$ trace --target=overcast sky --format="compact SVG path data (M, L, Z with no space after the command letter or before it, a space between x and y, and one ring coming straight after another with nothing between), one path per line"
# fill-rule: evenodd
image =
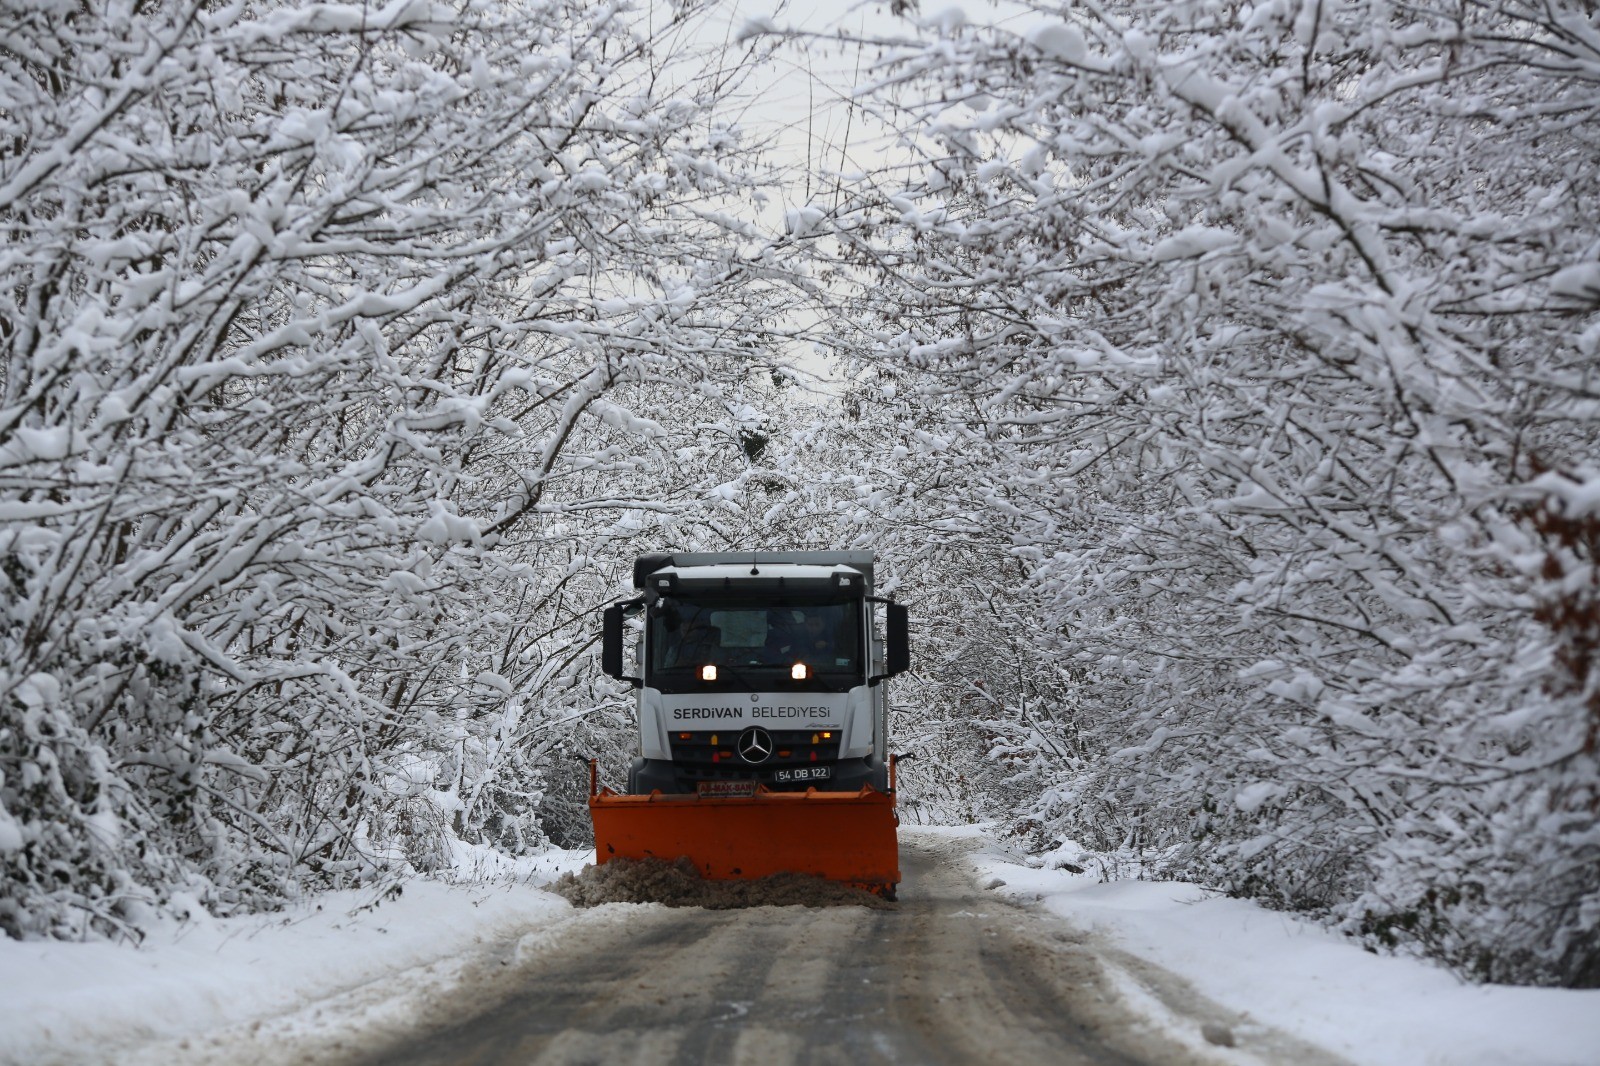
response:
M817 171L858 168L875 161L882 135L846 104L855 83L870 74L871 53L854 45L813 42L806 47L785 49L754 73L751 87L759 96L741 119L750 129L778 137L781 159L812 171L814 192ZM714 18L714 25L731 37L752 18L768 17L777 26L819 34L884 35L903 34L912 28L908 20L888 14L888 4L879 0L799 0L795 3L781 3L776 0L729 0ZM804 202L807 184L802 176L792 202Z

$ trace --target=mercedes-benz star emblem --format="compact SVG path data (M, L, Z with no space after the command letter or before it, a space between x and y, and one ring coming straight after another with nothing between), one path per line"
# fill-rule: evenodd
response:
M767 760L773 753L773 741L768 731L759 727L749 727L740 734L736 743L736 749L745 762L752 764L759 764Z

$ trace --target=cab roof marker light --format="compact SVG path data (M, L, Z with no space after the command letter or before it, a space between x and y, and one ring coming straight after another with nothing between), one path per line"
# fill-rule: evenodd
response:
M791 678L795 680L806 680L810 675L810 668L804 663L796 663L791 668Z
M708 682L712 682L717 680L718 675L717 666L708 664L701 667L699 673L701 680Z

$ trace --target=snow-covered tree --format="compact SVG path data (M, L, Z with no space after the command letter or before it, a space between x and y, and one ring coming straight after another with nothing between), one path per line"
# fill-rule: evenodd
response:
M552 788L579 775L564 753L617 743L619 694L594 678L590 609L618 592L617 549L664 523L694 523L712 494L703 469L663 482L676 444L662 413L701 406L732 422L718 383L736 380L776 315L772 283L792 267L730 211L760 179L735 130L712 114L734 76L689 46L694 4L664 13L570 0L399 0L384 6L289 2L21 3L0 16L0 619L0 927L13 936L135 929L144 909L182 891L220 909L266 905L300 891L443 861L451 840L538 843Z
M1073 751L1046 756L1055 770L1031 816L1086 842L1154 849L1166 871L1336 918L1378 941L1415 945L1483 978L1593 984L1600 979L1600 838L1594 612L1600 269L1600 22L1577 3L1195 2L1037 5L999 30L940 19L928 42L886 42L874 98L922 162L863 185L835 231L864 275L877 338L858 349L867 365L894 367L915 422L948 442L944 469L985 468L988 482L964 478L967 508L1026 568L1013 590L1033 607L1035 660L1071 662Z

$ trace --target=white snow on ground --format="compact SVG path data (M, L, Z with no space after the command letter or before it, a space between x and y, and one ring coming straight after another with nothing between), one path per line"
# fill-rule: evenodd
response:
M513 865L480 856L457 856L464 866L501 879L467 888L417 879L394 901L359 893L338 893L281 915L192 922L159 930L138 950L118 944L0 941L0 1063L29 1064L154 1061L138 1050L279 1017L381 981L384 996L421 995L453 978L448 963L496 942L556 930L576 914L565 901L536 887L585 862L591 853L571 851ZM1101 882L1093 875L1030 868L992 844L973 855L974 882L1010 899L1046 908L1097 935L1100 941L1174 972L1221 1005L1367 1066L1590 1066L1600 1060L1600 992L1471 986L1422 961L1376 956L1312 923L1213 895L1189 883ZM905 833L982 837L983 829L906 829ZM366 1020L382 1025L381 1009Z
M374 981L412 972L417 982L430 979L425 968L487 945L569 920L574 912L566 901L537 887L592 859L592 852L559 852L516 863L487 856L457 856L469 868L500 876L498 881L467 886L420 879L407 882L396 899L355 891L332 893L280 914L217 920L206 918L156 930L139 949L112 943L17 942L0 936L0 1063L33 1066L54 1063L124 1062L138 1045L172 1042L292 1012Z
M1115 946L1183 977L1210 1000L1365 1066L1593 1066L1600 1061L1600 991L1470 985L1440 968L1415 959L1373 955L1355 943L1312 922L1214 894L1187 882L1101 881L1096 875L1022 866L1016 857L994 848L974 855L974 878L980 888L1004 880L993 892L1013 900L1041 905Z

